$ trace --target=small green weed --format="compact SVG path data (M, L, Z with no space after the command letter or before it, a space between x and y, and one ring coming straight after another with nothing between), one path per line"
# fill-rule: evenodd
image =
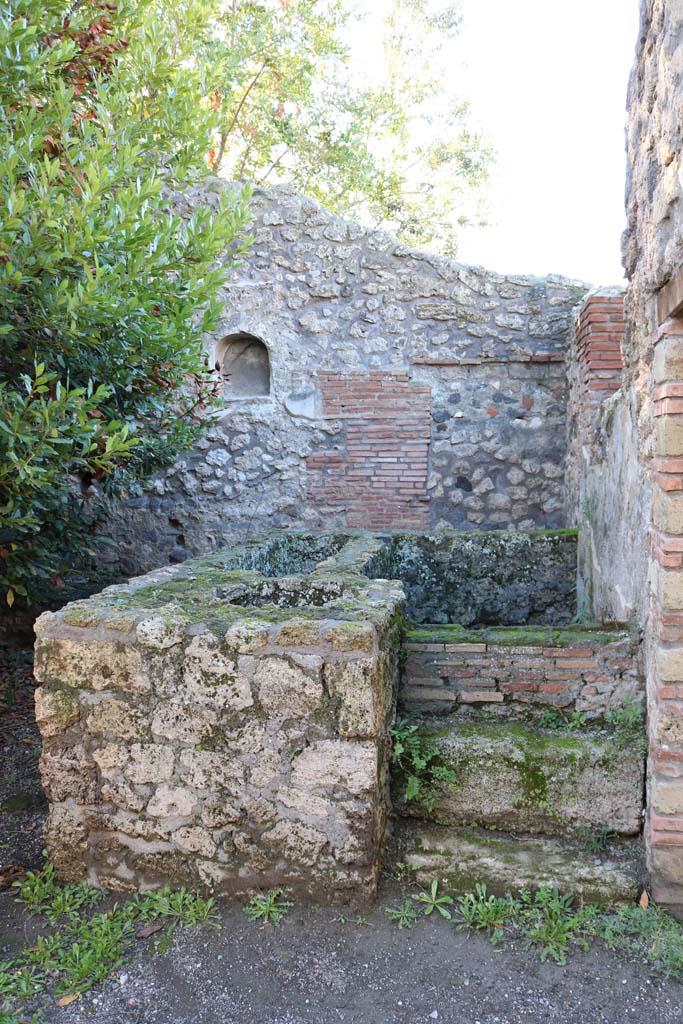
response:
M451 911L447 908L453 905L453 899L447 895L439 895L438 890L438 882L435 878L431 884L430 889L413 896L413 899L423 904L423 912L425 916L430 916L435 910L442 917L448 920L451 920Z
M607 712L605 719L606 723L613 731L612 743L618 751L629 747L636 747L644 753L646 749L646 740L644 728L644 720L642 711L635 699L631 697L624 700L622 705Z
M199 924L218 925L214 901L203 899L184 890L173 891L168 887L136 897L105 912L91 913L104 894L85 884L61 886L56 880L53 865L47 864L41 871L28 873L22 882L16 883L17 899L33 914L40 915L57 930L38 936L35 944L7 962L0 964L0 1024L15 1024L16 1020L26 1021L31 1002L40 997L82 993L99 984L122 965L136 937L146 937L145 926L155 921L164 926L169 937L177 926Z
M443 782L454 783L457 778L455 771L438 763L439 753L437 746L427 737L421 734L417 725L411 724L405 718L397 718L392 734L391 763L404 781L403 797L407 803L413 801L424 805L429 811L433 810L438 793L438 785Z
M542 712L536 717L536 723L540 728L571 732L579 731L587 727L587 719L584 713L576 711L569 713L564 713L554 709L550 709Z
M475 891L458 898L455 914L457 922L456 930L460 931L466 928L485 931L494 945L502 941L504 928L511 920L510 898L501 898L488 893L485 884L477 883L475 887Z
M385 908L385 914L390 921L397 923L400 929L412 929L419 916L414 907L411 900L408 896L402 904L388 907Z
M271 923L278 928L282 920L294 903L280 899L283 889L271 889L263 896L254 896L244 908L244 913L252 920L262 920L264 924Z
M623 907L617 913L601 915L595 932L605 941L609 948L637 956L652 966L654 970L667 976L683 976L683 925L655 904L650 903L648 907L632 906Z
M600 853L605 851L609 847L610 843L618 839L618 834L613 830L604 827L593 829L584 825L576 827L575 834L578 842L582 849L591 853Z

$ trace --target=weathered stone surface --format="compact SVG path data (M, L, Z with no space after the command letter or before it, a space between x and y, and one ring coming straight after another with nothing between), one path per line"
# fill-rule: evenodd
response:
M56 803L51 805L44 833L44 840L50 861L54 866L59 877L66 882L82 881L87 875L88 845L87 832L78 810L67 803Z
M641 746L617 747L607 734L576 732L569 736L510 722L467 722L446 719L436 727L423 725L426 735L433 737L444 765L454 770L456 781L439 784L432 811L414 801L402 807L402 813L445 824L466 825L473 823L517 833L573 834L578 826L608 830L629 836L641 833L645 763Z
M254 680L261 704L268 713L280 718L301 717L309 715L320 709L323 703L323 692L321 679L313 679L306 673L283 658L269 657L259 661Z
M45 781L44 787L46 796L51 803L59 803L71 798L81 804L91 804L97 801L99 789L95 765L81 745L69 746L56 745L47 740L43 747L40 763L41 774Z
M331 787L341 786L356 796L375 791L378 785L378 758L375 744L368 741L345 742L340 740L324 740L313 744L295 758L292 773L292 784L303 789L314 789L323 785Z
M164 609L160 609L158 613L139 622L136 629L136 635L138 642L144 646L158 650L164 650L183 641L189 620L185 617L177 606L171 605Z
M278 538L157 572L108 590L93 601L96 614L88 615L88 601L77 608L78 627L64 621L70 606L40 623L44 682L37 701L46 744L40 765L47 794L54 803L48 838L52 855L66 875L121 891L167 883L242 894L276 885L320 901L368 901L375 893L388 806L387 757L398 671L402 593L395 584L370 580L359 573L379 543L353 541L340 567L329 560L347 538L312 538L293 542L305 561L325 566L302 577L290 574L292 550ZM139 666L146 687L123 692L111 682L121 665L105 672L102 635L111 615L128 614L132 621L125 644L108 644L112 658L125 649L128 664ZM82 663L95 664L95 679L78 691L68 681L83 680Z
M576 535L570 532L527 534L517 532L461 533L445 531L432 535L395 535L389 545L373 560L371 574L401 581L405 586L408 615L417 623L456 623L467 625L549 623L563 626L574 618L576 607Z
M91 706L86 718L86 728L91 733L125 741L143 738L148 728L143 711L138 707L109 695L103 695L100 702Z
M185 787L168 785L164 784L157 788L147 807L147 813L157 818L187 817L191 816L197 807L197 797L193 791Z
M107 642L92 639L75 641L63 638L58 639L41 635L36 643L35 674L38 681L47 683L60 682L75 688L90 689L97 691L114 689L133 692L149 690L150 683L143 669L140 652L129 644L115 641ZM70 610L68 605L65 614Z
M194 637L186 649L183 670L183 686L177 694L178 699L191 703L205 704L212 707L224 708L236 711L241 711L251 706L253 702L249 682L237 670L236 662L224 653L218 640L209 634L202 634Z
M515 837L472 829L459 831L433 825L402 826L399 838L400 857L415 873L416 881L426 886L435 878L440 879L443 890L457 894L472 891L477 883L484 883L490 892L500 895L523 888L535 890L544 885L554 887L588 901L603 903L633 902L642 891L646 877L642 843L637 840L613 846L602 855L588 854L576 843L565 839Z
M66 687L58 688L37 687L35 691L35 705L36 721L43 736L48 737L60 734L79 720L81 711L77 696L71 689Z
M146 744L134 743L130 749L130 759L126 767L125 774L130 781L135 784L156 783L166 781L172 777L174 770L174 754L171 748L155 744Z

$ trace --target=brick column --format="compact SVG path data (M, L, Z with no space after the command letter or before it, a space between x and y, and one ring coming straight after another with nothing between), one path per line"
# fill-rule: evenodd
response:
M652 550L652 595L653 647L648 670L648 711L650 751L647 844L654 899L683 912L683 320L668 319L661 326L656 337L652 373L652 393L656 432L656 447Z
M623 295L597 295L588 298L582 307L577 318L575 350L578 367L579 401L579 430L582 443L587 443L592 439L598 412L602 402L621 386L623 365L621 351L625 328Z

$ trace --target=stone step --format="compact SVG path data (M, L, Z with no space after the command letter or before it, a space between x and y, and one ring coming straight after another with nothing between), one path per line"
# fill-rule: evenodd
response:
M514 832L572 836L579 827L609 830L622 835L637 835L642 825L645 760L642 748L636 741L626 746L617 746L613 735L597 729L564 733L506 719L464 719L452 715L438 720L411 718L422 734L437 745L440 762L455 772L455 781L437 783L432 804L403 801L404 779L395 779L394 802L401 814L442 824L465 826L475 824Z
M490 892L499 895L525 888L535 890L544 886L552 886L564 893L571 892L584 901L610 904L633 901L641 895L647 879L642 840L632 839L612 843L601 853L589 852L574 840L533 836L516 836L479 829L457 829L399 819L394 824L393 851L396 860L408 865L416 881L425 887L437 878L444 890L456 894L472 891L477 883L484 883Z

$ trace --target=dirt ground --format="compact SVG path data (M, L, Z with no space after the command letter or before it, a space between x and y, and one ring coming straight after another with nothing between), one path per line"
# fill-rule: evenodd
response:
M596 944L589 953L575 952L566 967L543 963L516 942L494 949L484 937L457 932L451 923L433 917L422 920L413 930L401 930L384 915L383 908L397 898L395 884L386 880L376 907L366 916L353 909L295 906L279 929L259 926L246 918L240 904L220 901L221 929L197 928L177 932L167 952L155 951L154 939L139 942L127 963L103 986L62 1009L46 1004L42 1017L47 1024L306 1024L517 1024L683 1024L683 982L654 977L645 965L628 961ZM21 661L3 670L13 674L15 692L0 716L2 771L0 779L0 880L7 865L38 866L41 861L41 830L46 808L37 773L39 741L32 717L30 666ZM41 922L26 915L7 890L0 893L0 961L35 939Z

